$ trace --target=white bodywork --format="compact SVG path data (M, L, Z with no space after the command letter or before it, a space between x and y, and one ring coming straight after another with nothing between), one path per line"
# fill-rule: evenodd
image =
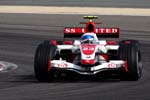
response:
M125 62L121 60L119 61L111 61L107 63L103 63L103 64L91 67L88 68L88 73L87 71L86 73L87 69L86 71L87 68L85 67L81 67L83 66L76 65L72 63L67 62L63 60L54 60L48 63L51 63L54 68L57 68L65 70L69 70L74 71L80 74L95 74L99 72L104 70L111 69L121 68L124 63Z
M107 44L106 40L100 40L98 45L97 43L97 49L103 51L105 53L107 53L108 50L118 50L119 46L120 45L107 45ZM75 40L73 45L57 45L58 51L65 49L70 49L73 51L71 52L75 52L78 48L79 49L81 44L80 40Z
M87 69L87 68L80 65L78 65L77 66L76 61L78 62L79 61L78 57L71 63L61 59L61 58L58 60L53 60L49 62L53 68L56 68L66 70L70 70L76 72L80 74L95 74L101 71L110 69L114 69L123 67L123 66L125 62L122 60L111 60L108 62L106 62L104 58L102 57L104 56L99 56L100 60L101 58L100 63L102 64L97 65L93 65L93 66L88 68L88 72ZM110 50L118 50L119 46L120 45L107 45L107 41L106 40L102 40L98 41L98 44L97 42L96 47L93 54L90 55L90 57L86 57L88 56L82 53L81 45L81 41L79 40L75 40L73 44L74 45L57 45L57 49L60 53L61 50L67 50L65 49L69 50L68 49L72 51L72 53L77 53L75 52L80 51L81 53L81 59L87 59L85 60L95 59L95 53L99 51L104 52L102 53L107 53L109 49Z

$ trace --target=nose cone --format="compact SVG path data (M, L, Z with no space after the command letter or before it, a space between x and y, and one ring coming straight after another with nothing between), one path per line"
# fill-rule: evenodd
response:
M81 64L88 65L94 65L95 63L94 59L92 60L81 60Z
M81 64L87 65L91 65L95 64L95 57L96 45L94 44L82 44L81 47Z

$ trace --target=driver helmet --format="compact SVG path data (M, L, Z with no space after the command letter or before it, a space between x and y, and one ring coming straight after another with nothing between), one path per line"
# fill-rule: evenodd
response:
M96 40L93 34L84 34L81 38L81 43L84 44L95 44L96 42Z

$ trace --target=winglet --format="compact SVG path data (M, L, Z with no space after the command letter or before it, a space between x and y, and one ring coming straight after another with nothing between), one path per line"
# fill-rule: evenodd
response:
M91 23L93 20L94 19L98 19L98 16L83 16L84 19L88 19Z

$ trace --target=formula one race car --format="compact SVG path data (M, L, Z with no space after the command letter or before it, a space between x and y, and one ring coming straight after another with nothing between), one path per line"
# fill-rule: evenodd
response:
M139 46L139 42L135 40L123 40L119 41L115 40L102 40L103 37L112 38L119 38L119 28L115 28L115 27L108 28L96 27L97 23L93 22L93 19L97 19L99 17L95 16L84 16L83 18L88 20L85 27L74 27L64 28L64 39L63 41L53 40L49 41L45 41L39 45L37 49L35 54L34 65L35 75L38 80L42 82L46 81L50 81L56 78L57 76L62 75L67 73L67 75L72 76L74 73L83 76L92 76L101 77L102 73L104 74L105 72L113 74L117 74L122 77L119 78L126 78L130 80L137 80L141 77L142 69L141 55ZM74 40L73 39L73 38L77 37L76 38L80 37L80 39ZM65 39L70 37L72 40L65 40ZM98 39L101 38L101 40Z

